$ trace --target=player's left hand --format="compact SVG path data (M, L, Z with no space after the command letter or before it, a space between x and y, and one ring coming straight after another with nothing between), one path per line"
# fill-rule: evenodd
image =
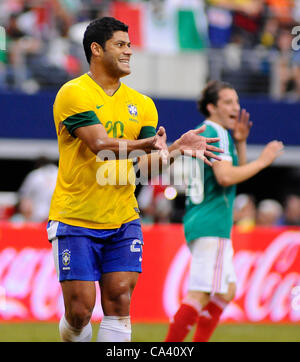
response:
M244 109L242 109L239 119L236 122L233 131L233 135L232 133L233 139L237 142L241 142L246 141L248 137L253 123L250 120L250 114Z

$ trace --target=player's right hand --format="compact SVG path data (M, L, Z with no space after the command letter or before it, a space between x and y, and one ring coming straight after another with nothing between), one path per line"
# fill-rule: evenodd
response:
M268 143L263 150L260 156L259 157L260 161L263 163L263 167L267 167L273 163L275 159L282 155L283 153L284 146L282 142L274 140Z
M160 154L161 158L163 164L167 164L168 156L169 156L168 147L166 142L167 138L165 128L161 126L158 130L155 137L154 138L154 149L158 150Z

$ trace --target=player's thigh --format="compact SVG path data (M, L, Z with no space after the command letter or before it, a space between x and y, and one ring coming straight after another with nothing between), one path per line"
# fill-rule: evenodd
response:
M122 272L112 272L103 274L99 283L101 290L101 299L103 311L105 315L129 315L130 309L130 302L132 294L138 279L139 273L137 272L131 272L126 271Z
M194 292L194 294L198 292L202 294L212 292L212 287L214 276L214 268L216 264L216 259L218 244L218 238L212 237L202 237L194 240L188 244L190 250L192 255L189 277L188 290Z
M192 255L192 259L191 263L188 290L205 292L207 293L216 294L220 293L225 295L228 291L228 285L236 279L232 260L233 256L233 252L231 240L215 237L203 237L195 240L189 244Z
M123 225L104 247L102 250L101 269L103 275L114 272L136 272L141 273L142 269L143 237L141 229L141 225L139 220L134 220Z
M100 282L102 306L105 315L129 315L129 308L132 293L138 279L138 275L142 270L141 264L142 260L142 254L143 238L141 228L140 220L134 220L123 225L105 246L102 251L102 257L101 264L102 270Z
M186 297L185 296L184 301L186 301L188 303L195 301L196 301L196 303L201 305L202 308L204 308L208 303L210 299L210 295L209 293L196 290L188 290Z
M227 293L223 294L216 294L222 299L229 303L231 301L234 299L236 292L236 283L234 282L232 282L228 284L228 289Z

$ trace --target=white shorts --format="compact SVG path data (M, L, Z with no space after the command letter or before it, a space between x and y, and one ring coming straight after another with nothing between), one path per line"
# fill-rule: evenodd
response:
M217 237L202 237L192 241L188 245L190 249L192 256L188 289L189 290L208 292L212 295L217 293L226 294L228 290L229 283L236 283L236 276L233 263L233 249L231 240Z

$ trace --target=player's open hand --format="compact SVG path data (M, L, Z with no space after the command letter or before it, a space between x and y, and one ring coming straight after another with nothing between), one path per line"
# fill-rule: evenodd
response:
M210 143L214 143L219 141L219 138L207 138L198 134L205 131L206 127L205 124L199 128L194 130L191 130L183 134L176 142L178 148L182 154L198 158L203 160L208 165L212 166L212 164L208 158L213 158L217 160L222 160L217 156L213 152L223 153L224 151L217 147L210 145Z
M250 120L250 114L244 109L242 109L241 113L237 120L236 120L232 135L235 141L237 142L241 142L246 141L248 137L253 123Z

